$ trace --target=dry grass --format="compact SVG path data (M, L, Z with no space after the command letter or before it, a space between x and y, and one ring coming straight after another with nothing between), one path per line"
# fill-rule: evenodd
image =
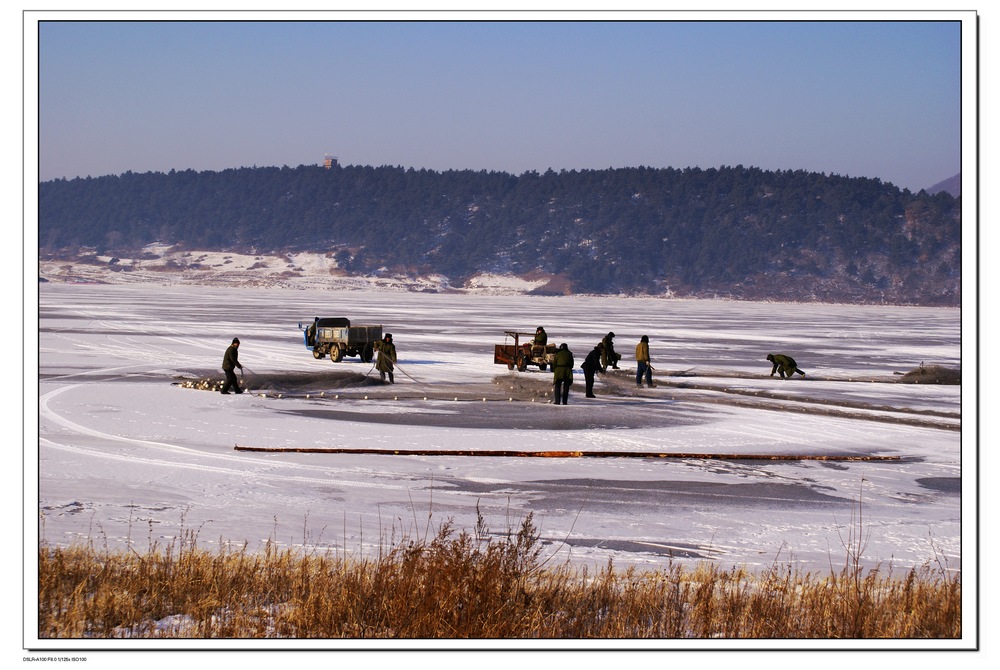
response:
M457 533L446 522L431 540L404 540L384 545L373 559L311 554L267 544L262 552L226 549L214 553L198 548L195 533L162 549L152 544L146 552L98 550L92 545L39 549L39 638L358 638L453 639L599 638L612 639L669 638L957 638L961 636L961 578L940 568L911 569L899 578L877 570L863 571L856 557L862 539L851 535L844 569L827 575L803 574L789 566L776 566L762 573L702 564L692 570L675 565L655 571L615 570L611 563L596 572L564 565L549 567L542 556L538 535L530 514L517 529L495 537L481 523L474 533Z

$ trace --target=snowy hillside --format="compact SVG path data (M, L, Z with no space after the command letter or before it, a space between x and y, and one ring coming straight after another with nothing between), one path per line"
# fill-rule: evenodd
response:
M345 275L330 255L309 252L277 255L261 254L252 255L224 252L192 251L156 244L147 247L135 257L102 256L86 251L68 258L42 258L39 262L39 280L66 283L191 285L355 291L388 290L392 291L441 292L460 291L473 294L512 295L527 293L545 284L547 280L488 274L477 275L460 287L452 287L443 276L417 277L401 276L386 272L362 277Z

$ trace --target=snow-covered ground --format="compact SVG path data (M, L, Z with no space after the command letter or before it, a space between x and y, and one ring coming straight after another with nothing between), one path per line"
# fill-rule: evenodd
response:
M530 278L485 274L473 276L462 287L452 287L447 278L437 275L422 277L402 277L385 271L372 276L349 276L340 269L332 254L309 252L278 254L243 254L234 252L194 251L163 244L150 244L133 258L84 253L72 258L45 258L39 261L39 276L61 282L131 284L168 283L175 286L188 285L206 285L245 288L277 288L331 290L394 290L436 292L458 290L471 294L502 295L523 294L546 284L550 277Z
M959 309L750 303L601 297L531 297L397 291L347 291L156 284L76 284L51 282L39 284L37 427L37 462L28 455L27 483L37 480L39 537L50 545L83 542L145 550L193 534L203 548L229 543L255 550L267 543L360 555L402 538L431 536L446 519L472 530L478 512L496 534L517 527L532 512L551 561L655 568L673 562L709 561L760 568L779 562L823 572L844 566L852 531L863 530L865 565L903 570L928 563L956 571L975 548L974 429L960 430L972 411L960 385L898 383L918 365L961 368L961 321ZM568 406L551 405L551 373L532 368L520 373L492 361L507 328L532 333L538 324L575 353L577 366L606 332L614 331L623 369L597 378L597 399L585 399L579 369ZM318 316L347 316L354 324L377 323L393 334L400 355L395 385L383 385L369 363L313 359L296 325ZM547 457L323 453L342 449L620 452L622 457ZM197 388L202 381L220 381L223 351L237 335L248 394L227 396ZM634 346L648 334L657 388L636 388ZM793 354L808 376L784 381L770 376L769 351ZM802 460L821 457L891 457L896 460ZM711 455L784 457L789 460L715 458ZM661 458L630 458L638 452L666 454Z

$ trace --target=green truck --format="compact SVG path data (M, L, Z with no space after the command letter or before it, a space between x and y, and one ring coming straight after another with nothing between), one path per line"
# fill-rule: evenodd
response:
M300 322L299 327L302 331L306 348L311 350L315 359L322 359L328 356L334 362L340 362L347 356L359 356L363 362L369 363L374 359L375 344L383 338L381 325L368 325L352 326L349 319L340 317L332 318L322 318L316 317L312 323L307 326Z

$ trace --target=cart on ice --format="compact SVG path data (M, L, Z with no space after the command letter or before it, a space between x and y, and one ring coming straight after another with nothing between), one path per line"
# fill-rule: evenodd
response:
M505 331L505 343L495 345L494 358L494 363L507 365L510 370L516 369L522 372L526 370L529 365L536 365L543 371L554 362L556 346L551 344L541 345L535 344L533 340L534 334L514 331Z

